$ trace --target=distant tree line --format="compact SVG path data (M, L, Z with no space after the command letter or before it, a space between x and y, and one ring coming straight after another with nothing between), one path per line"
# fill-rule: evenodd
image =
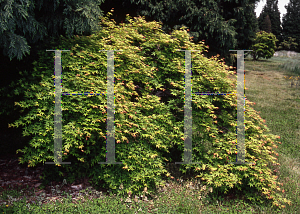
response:
M287 9L287 13L283 16L281 24L280 13L278 9L278 0L267 0L266 4L263 9L258 19L259 30L274 34L278 40L276 43L277 49L290 50L300 52L300 48L298 44L300 44L300 30L299 26L300 18L300 0L292 0L284 7Z

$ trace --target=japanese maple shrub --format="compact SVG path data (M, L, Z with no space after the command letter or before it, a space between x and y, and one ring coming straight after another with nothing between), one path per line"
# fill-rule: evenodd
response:
M133 20L127 16L128 23L117 26L105 16L100 23L104 29L90 36L75 37L71 39L63 38L49 46L48 50L71 50L67 52L62 52L62 93L86 92L103 93L103 95L78 95L62 96L62 162L71 161L71 165L49 165L52 171L72 182L76 177L89 176L95 186L102 182L118 194L125 195L130 191L137 195L141 195L146 186L148 190L147 194L156 193L158 187L164 184L166 176L171 176L166 167L167 162L183 161L184 147L185 53L177 50L200 50L191 52L192 70L192 92L234 92L236 88L236 81L229 78L232 71L221 61L214 57L207 59L202 53L207 50L203 43L195 44L189 41L188 32L183 28L173 31L171 35L164 34L159 23L146 21L140 17ZM247 197L261 201L269 199L273 200L274 207L290 201L280 196L281 188L268 165L277 164L274 150L276 137L272 135L258 114L250 106L251 102L246 99L245 120L245 146L246 150L245 161L255 164L227 164L236 161L236 132L237 96L228 94L211 96L199 95L192 95L193 142L192 161L202 164L180 165L180 171L184 173L193 172L201 182L226 193L234 187L245 191ZM33 136L28 146L17 151L23 153L20 162L32 167L47 161L54 162L54 52L39 52L39 58L34 62L35 68L30 72L37 83L25 83L21 80L18 88L25 91L25 100L15 103L24 109L28 108L28 114L15 121L10 127L24 126L23 136ZM106 161L106 127L107 53L99 50L123 50L114 52L114 70L115 80L114 84L115 102L115 151L116 161L124 164L97 164ZM256 190L261 194L251 195L249 190ZM166 96L158 96L159 92Z

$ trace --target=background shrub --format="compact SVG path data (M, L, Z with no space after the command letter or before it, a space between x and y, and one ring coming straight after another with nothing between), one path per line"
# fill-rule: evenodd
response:
M268 59L272 57L273 57L274 54L276 49L276 42L279 40L277 40L275 35L271 33L268 33L264 31L261 31L256 33L256 37L254 41L255 44L252 47L253 51L251 52L253 59L253 60L257 60L260 58L264 58Z

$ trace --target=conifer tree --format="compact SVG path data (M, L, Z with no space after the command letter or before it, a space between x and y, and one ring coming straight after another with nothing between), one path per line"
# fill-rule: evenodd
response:
M271 31L276 37L279 41L275 44L279 44L279 42L283 39L281 38L282 30L280 18L280 13L278 7L278 0L267 0L268 9L269 8L270 8L268 12L269 13L269 17L271 22Z
M294 41L298 44L300 44L300 30L299 26L300 20L300 0L290 0L290 2L285 7L287 10L287 12L283 17L282 25L283 29L283 34L284 40L288 41L289 40L288 37L291 37L297 39ZM299 45L293 50L300 52L300 48Z
M259 20L259 24L260 30L268 32L272 32L276 37L278 39L277 46L282 41L282 30L280 18L280 13L278 9L278 0L267 0L266 4L263 9L260 15ZM271 27L271 31L269 31L269 25L267 16L269 16Z
M272 32L271 27L271 23L269 15L267 13L267 15L264 20L263 27L262 25L262 30L268 33L271 33Z
M98 25L99 21L99 16L103 15L98 6L105 0L75 0L71 1L67 0L55 1L33 0L22 0L21 2L16 0L11 0L9 1L0 1L0 47L2 50L4 56L8 56L11 61L16 56L18 60L22 60L24 55L30 54L30 46L33 46L47 37L57 37L60 35L70 37L74 35L87 35L96 30L100 29Z

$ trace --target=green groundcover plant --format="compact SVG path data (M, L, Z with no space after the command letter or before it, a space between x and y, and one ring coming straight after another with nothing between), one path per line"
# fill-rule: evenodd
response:
M107 17L103 17L101 31L90 36L75 37L71 39L62 38L54 44L49 45L49 50L72 50L68 52L62 52L62 92L85 92L104 93L104 95L82 95L62 96L62 162L72 161L72 165L47 165L51 174L65 178L71 183L76 178L88 175L94 185L103 185L110 188L119 195L134 194L138 195L156 193L158 187L165 184L166 177L173 176L167 171L166 162L182 162L184 151L184 112L185 62L184 53L176 50L200 50L191 54L192 68L192 92L235 92L237 83L228 76L234 73L218 57L206 58L203 53L207 48L204 43L194 44L190 41L187 31L183 28L173 31L171 35L164 34L158 22L147 22L142 18L131 19L128 15L128 23L116 26L114 21L109 21ZM192 162L202 162L197 164L180 165L180 172L185 173L194 172L196 178L217 190L227 193L234 187L244 191L249 200L260 202L270 199L275 207L284 207L283 203L291 203L281 195L282 190L270 168L269 164L278 164L273 149L277 136L272 135L257 112L250 107L251 102L246 99L245 118L245 146L246 150L245 161L255 163L240 165L227 163L236 161L236 135L237 96L233 95L192 95L193 139ZM23 126L23 136L32 136L29 145L16 151L24 153L19 161L33 167L41 163L54 161L54 52L41 51L34 68L30 73L25 71L24 75L35 77L34 81L26 82L24 78L14 85L16 95L22 91L26 94L24 100L16 103L26 113L9 126L14 127ZM114 62L115 124L115 149L116 161L124 164L97 164L106 160L106 105L107 53L99 50L124 50L120 52L115 52ZM168 95L157 97L158 92ZM45 172L43 179L48 179Z

